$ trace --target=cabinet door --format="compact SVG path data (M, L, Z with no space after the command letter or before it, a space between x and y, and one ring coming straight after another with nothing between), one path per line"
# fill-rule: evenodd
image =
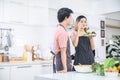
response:
M10 80L10 67L0 67L0 80Z
M28 13L29 13L28 16L28 24L33 25L44 25L48 24L48 0L28 0L28 6L29 4Z
M42 71L41 69L41 74L49 74L53 73L53 68L52 64L43 64L41 65Z
M3 0L0 0L0 22L4 21L3 20Z
M17 23L22 24L27 23L27 22L28 8L26 6L24 2L23 3L23 0L21 1L19 0L4 0L4 22L12 23L16 23L19 24ZM25 0L24 1L27 1Z
M12 66L11 69L11 80L34 80L34 76L38 74L40 74L41 70L41 66L39 65L23 65L21 66Z
M28 0L28 4L29 6L33 6L36 7L34 6L38 7L39 6L44 7L48 7L48 0Z
M28 24L31 25L44 25L48 24L48 9L44 7L38 7L40 6L36 7L33 6L29 7L28 12L29 13L28 16Z

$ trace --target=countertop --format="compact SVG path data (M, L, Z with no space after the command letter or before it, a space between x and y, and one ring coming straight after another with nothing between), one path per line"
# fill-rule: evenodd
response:
M41 61L37 61L25 62L0 62L0 67L9 66L13 66L26 65L40 65L38 64L45 65L52 65L52 60L39 60Z
M72 72L69 72L65 73L58 73L54 74L56 73L51 74L41 75L36 75L34 78L34 80L120 80L120 77L118 76L100 76L95 73L84 73Z

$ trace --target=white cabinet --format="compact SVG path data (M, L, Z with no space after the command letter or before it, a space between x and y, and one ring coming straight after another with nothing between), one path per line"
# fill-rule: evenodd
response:
M25 1L27 0L22 1L24 0L19 1L21 0L4 0L4 22L15 23L17 23L22 24L20 23L24 24L27 23L28 11L27 7L25 5Z
M0 67L0 80L10 80L10 67Z
M29 7L28 12L29 13L28 16L29 16L28 19L28 24L31 25L42 25L40 24L44 25L48 24L48 9L44 7Z
M28 24L33 25L42 25L40 24L44 25L48 24L48 0L28 0L28 7L29 5L28 10L28 14L29 12L28 17Z
M39 6L44 7L48 7L48 0L28 0L28 5L30 6L34 6L38 7Z
M53 73L52 64L53 63L43 63L31 64L33 63L28 64L24 64L20 65L22 64L18 65L19 64L15 65L13 62L13 65L3 66L0 66L0 80L34 80L34 78L36 75L43 74L48 74ZM2 63L0 64L1 65L2 65ZM6 62L5 65L7 64Z
M3 0L0 0L0 22L4 21L3 20Z
M51 25L55 25L56 28L56 23L58 23L57 18L57 9L49 9L49 24Z
M34 80L34 76L38 74L41 74L41 65L23 65L21 66L12 66L11 69L11 80Z
M50 64L42 64L41 67L42 71L41 69L41 74L48 74L53 73L53 66Z
M2 21L9 23L18 24L37 25L42 25L40 24L44 25L48 24L48 0L4 0L4 2L2 3L0 3L0 15L2 15L1 12L4 11L3 14L4 14L3 18L4 20ZM2 2L1 0L0 2ZM2 10L3 9L5 10Z

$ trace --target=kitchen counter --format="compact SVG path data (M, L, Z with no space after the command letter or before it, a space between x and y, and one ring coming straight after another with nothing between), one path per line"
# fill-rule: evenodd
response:
M0 67L7 66L13 66L26 65L41 65L39 64L44 65L52 65L52 60L39 60L41 61L37 61L25 62L0 62Z
M58 73L54 74L53 72L53 74L41 75L36 75L34 78L34 80L120 80L120 77L118 76L99 76L95 73L84 73L72 72L69 72L65 73Z

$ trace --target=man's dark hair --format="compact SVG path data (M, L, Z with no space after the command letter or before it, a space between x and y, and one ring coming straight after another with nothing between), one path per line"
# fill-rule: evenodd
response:
M65 17L69 18L67 17L69 17L72 12L73 14L73 11L71 9L67 8L63 8L59 9L59 10L57 14L58 22L60 22L64 21Z

